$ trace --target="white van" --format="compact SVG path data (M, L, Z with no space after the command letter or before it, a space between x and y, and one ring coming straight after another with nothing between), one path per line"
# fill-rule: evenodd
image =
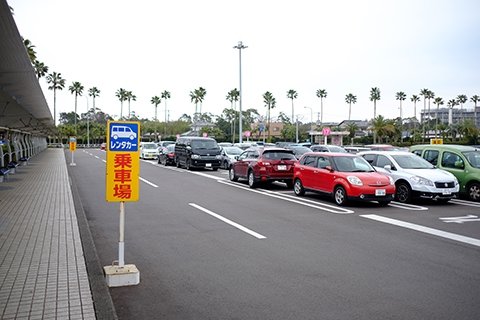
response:
M137 138L137 136L136 132L132 131L130 127L126 126L116 125L117 126L112 126L112 132L110 133L111 137L115 140L119 138L128 138L131 140L133 140Z

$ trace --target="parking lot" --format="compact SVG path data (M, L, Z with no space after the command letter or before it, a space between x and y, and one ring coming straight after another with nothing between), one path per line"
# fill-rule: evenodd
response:
M329 197L311 193L299 198L282 182L250 189L245 181L230 182L227 171L192 170L160 165L155 160L141 160L140 202L127 205L125 254L127 262L136 264L142 274L140 286L110 289L119 317L126 319L139 314L143 316L168 315L168 319L347 319L399 319L452 318L475 319L480 309L477 302L479 294L480 232L479 203L455 199L446 205L424 200L410 205L392 202L385 208L374 202L352 203L341 208ZM76 157L77 167L71 172L88 165L89 172L73 173L74 181L78 187L102 265L108 264L115 259L118 230L118 206L106 204L102 196L105 152L98 150L81 150Z

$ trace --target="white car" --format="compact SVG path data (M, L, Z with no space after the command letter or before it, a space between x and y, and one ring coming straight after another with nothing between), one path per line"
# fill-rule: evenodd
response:
M152 142L141 142L140 145L140 158L143 159L158 159L159 153L158 146L156 143Z
M229 146L225 147L222 147L221 155L222 155L221 167L224 169L229 170L230 167L232 163L236 162L236 158L235 157L241 154L244 150L238 147L234 146Z
M394 179L396 187L396 191L395 200L404 203L409 203L415 198L422 198L433 199L445 203L451 199L458 196L459 188L459 184L454 175L444 170L437 168L422 158L410 152L398 151L365 151L358 154L366 159L378 172L386 174Z

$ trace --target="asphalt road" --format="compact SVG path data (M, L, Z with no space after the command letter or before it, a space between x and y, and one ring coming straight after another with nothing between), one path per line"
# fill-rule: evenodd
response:
M141 161L140 202L126 204L125 262L135 264L141 272L139 286L111 288L110 292L119 319L421 319L480 319L480 204L457 199L443 206L427 201L408 206L394 203L384 208L375 203L358 203L341 208L327 197L310 193L303 197L297 197L281 183L265 188L249 189L245 182L230 183L226 171L191 171L158 165L155 161ZM105 152L91 149L75 151L76 167L71 168L72 180L78 189L101 265L109 265L118 258L119 204L105 202Z

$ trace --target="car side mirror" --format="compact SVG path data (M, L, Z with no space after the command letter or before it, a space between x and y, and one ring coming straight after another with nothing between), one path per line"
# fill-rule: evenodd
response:
M391 165L385 165L384 168L386 170L389 172L393 170L392 169Z
M334 172L334 169L330 166L326 166L325 169L331 172Z
M454 165L456 169L457 168L460 169L464 169L464 165L462 161L456 161Z

